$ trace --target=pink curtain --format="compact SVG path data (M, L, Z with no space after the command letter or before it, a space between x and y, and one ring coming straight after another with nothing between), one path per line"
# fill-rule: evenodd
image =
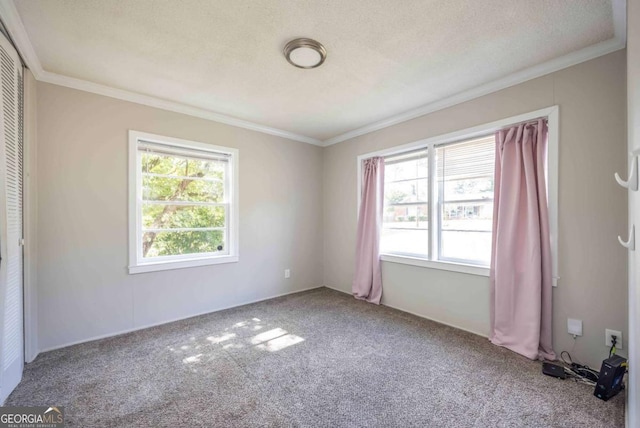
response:
M552 280L550 242L546 187L547 120L539 120L496 132L496 154L493 235L490 276L491 294L490 339L492 343L510 349L531 359L542 358L554 360L555 354L552 348Z
M382 224L384 181L384 159L379 156L365 160L363 166L362 191L357 232L356 260L355 273L352 285L352 291L355 298L365 300L372 303L379 304L382 296L382 284L379 251L380 232Z

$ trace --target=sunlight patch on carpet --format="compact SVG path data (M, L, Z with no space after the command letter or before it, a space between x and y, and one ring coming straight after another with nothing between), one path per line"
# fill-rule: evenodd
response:
M261 351L276 352L304 341L305 339L279 327L268 330L249 337L243 337L242 330L254 333L269 326L258 318L250 318L233 324L222 331L200 339L194 336L188 338L188 345L181 345L167 347L170 351L179 355L184 364L193 365L199 362L219 346L224 350L234 350L246 348L254 348ZM195 370L192 366L191 370Z
M266 342L256 346L259 349L265 350L271 352L275 352L285 348L296 344L305 340L298 336L291 334L288 334Z

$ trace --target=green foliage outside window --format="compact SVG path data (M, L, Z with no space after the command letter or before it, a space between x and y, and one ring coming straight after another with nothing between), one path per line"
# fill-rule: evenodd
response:
M175 229L225 228L226 211L224 205L174 204L170 202L224 203L224 185L226 162L221 160L205 159L198 159L175 155L165 155L146 151L142 156L143 190L142 225L147 231L143 232L143 257L150 257L223 251L225 234L223 230L165 230Z

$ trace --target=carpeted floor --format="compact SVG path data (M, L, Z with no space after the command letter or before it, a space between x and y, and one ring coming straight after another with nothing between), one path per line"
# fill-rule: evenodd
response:
M323 288L181 321L109 339L100 340L42 354L26 368L23 381L11 395L5 405L64 405L68 426L95 427L515 427L624 427L624 394L604 403L592 396L592 388L566 380L562 381L542 375L540 364L490 344L487 339L385 307L368 304L332 290Z

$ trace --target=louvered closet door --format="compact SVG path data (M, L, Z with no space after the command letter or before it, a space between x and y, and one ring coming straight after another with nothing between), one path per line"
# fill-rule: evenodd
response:
M0 78L1 82L0 117L0 293L2 332L0 339L0 360L2 369L0 375L0 403L4 400L21 380L24 359L23 340L23 296L22 205L23 201L22 184L23 142L23 102L22 67L17 53L5 37L0 34Z

